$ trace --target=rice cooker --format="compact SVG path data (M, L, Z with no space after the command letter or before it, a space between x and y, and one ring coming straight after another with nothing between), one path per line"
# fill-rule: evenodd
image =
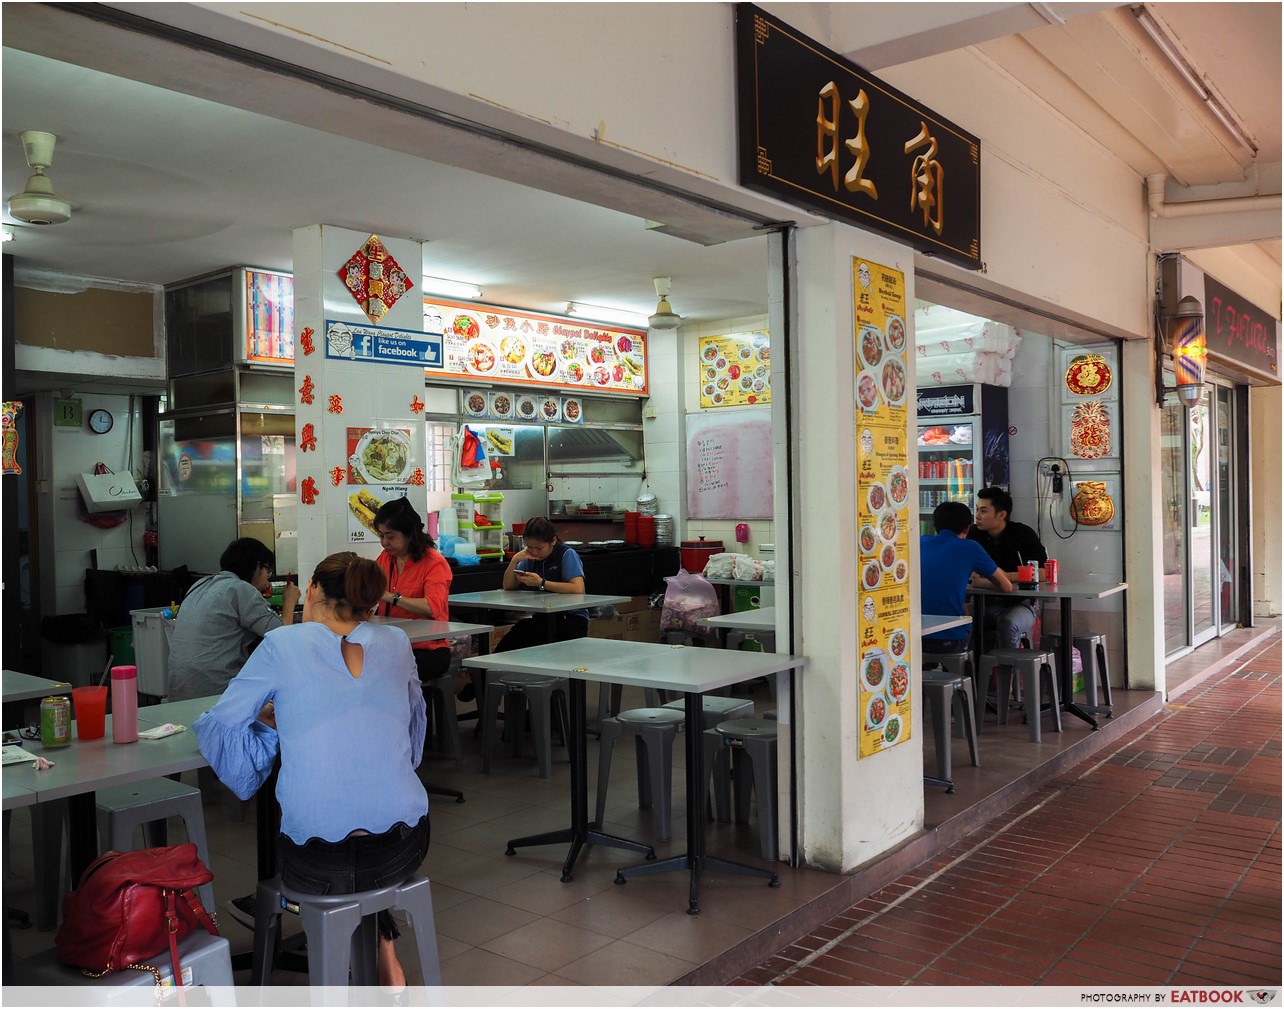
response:
M695 574L703 573L709 559L713 555L725 551L721 540L709 540L701 537L697 540L682 540L680 552L682 567L690 573Z

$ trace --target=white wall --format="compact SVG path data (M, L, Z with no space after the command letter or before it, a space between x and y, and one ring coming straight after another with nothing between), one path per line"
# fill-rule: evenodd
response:
M99 569L142 566L145 562L143 536L147 526L145 505L131 509L132 525L128 522L111 529L101 529L82 520L85 514L75 478L77 474L92 472L96 463L103 462L116 473L131 472L137 480L142 478L141 406L135 399L134 422L130 425L130 396L78 394L85 419L95 409L109 409L115 422L110 432L103 435L90 434L87 427L54 427L52 423L52 394L42 393L36 396L36 413L44 422L28 427L38 440L36 483L41 569L44 574L41 586L41 611L46 615L85 612L85 570L93 566L91 552L96 550Z
M1250 504L1253 530L1252 595L1254 616L1274 617L1284 611L1284 587L1282 581L1284 558L1281 530L1284 526L1281 517L1284 490L1282 486L1280 448L1282 437L1281 387L1251 388L1249 392L1250 470L1253 475Z

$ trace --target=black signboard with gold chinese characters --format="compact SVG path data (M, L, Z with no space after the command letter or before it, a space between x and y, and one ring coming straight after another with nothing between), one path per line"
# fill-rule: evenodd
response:
M918 250L975 269L980 268L980 142L973 136L752 4L737 4L737 69L739 180L741 185L887 235Z

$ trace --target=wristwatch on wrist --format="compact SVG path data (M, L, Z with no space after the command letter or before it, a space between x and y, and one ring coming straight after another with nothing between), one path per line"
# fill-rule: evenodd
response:
M391 605L397 607L401 598L401 593L394 593L392 598Z
M546 591L546 579L542 578L541 583L538 590L542 592Z

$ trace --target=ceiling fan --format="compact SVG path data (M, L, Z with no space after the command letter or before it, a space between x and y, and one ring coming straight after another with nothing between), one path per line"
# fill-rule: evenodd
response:
M680 315L674 313L667 299L671 288L672 279L668 277L652 278L659 301L655 313L648 318L648 328L660 330L668 330L678 328L682 320Z
M27 163L36 173L28 178L25 190L8 198L8 209L10 216L16 220L35 225L51 225L65 223L71 216L71 203L55 194L51 180L45 173L52 163L53 152L57 138L51 133L36 131L24 131L20 135Z

